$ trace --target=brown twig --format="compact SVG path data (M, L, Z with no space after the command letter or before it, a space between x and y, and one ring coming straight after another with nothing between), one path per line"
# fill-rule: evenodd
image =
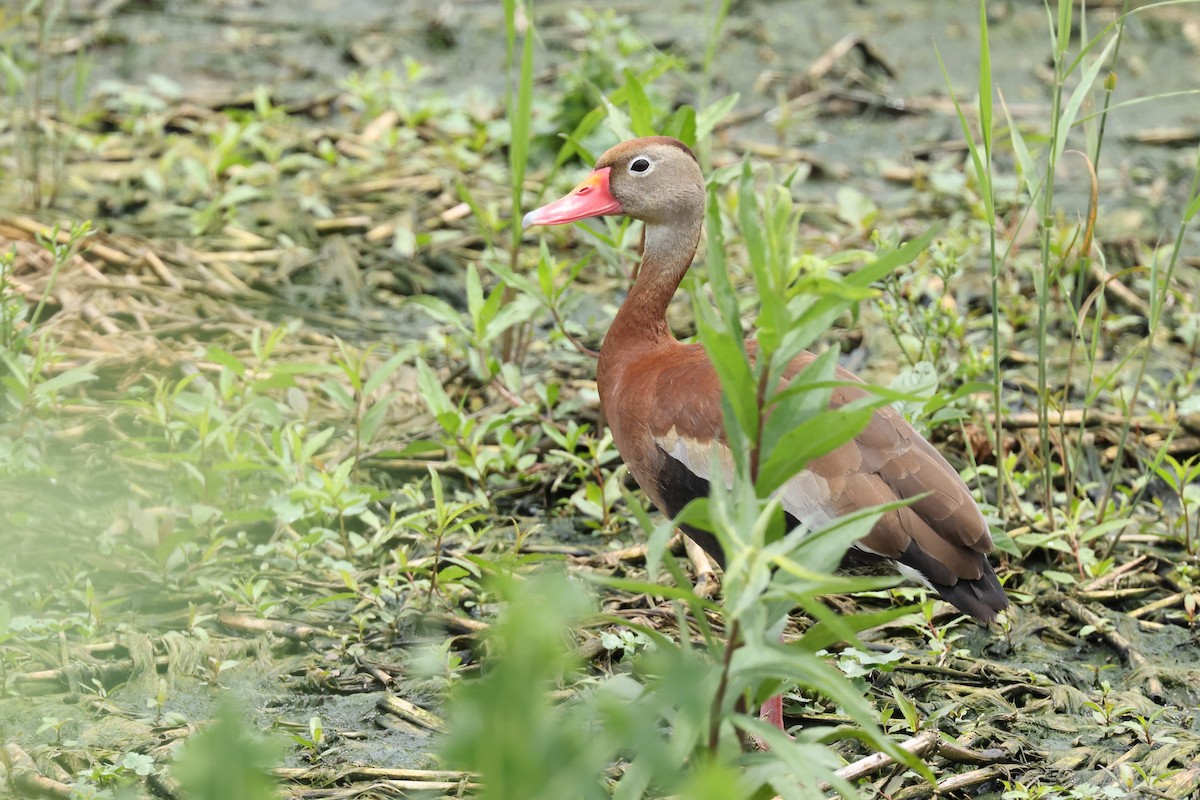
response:
M73 793L72 787L42 775L29 755L16 743L7 743L0 751L0 757L12 782L12 787L22 794L69 799Z
M488 630L491 626L486 622L458 615L448 612L430 612L424 617L424 621L433 625L440 625L450 632L458 634L476 634Z
M1153 668L1147 659L1132 643L1116 630L1111 619L1097 613L1072 598L1064 597L1060 601L1062 607L1076 620L1093 627L1109 646L1117 652L1128 665L1144 674L1147 688L1147 696L1156 703L1162 703L1165 696L1165 690L1159 678L1153 674Z
M895 800L919 800L927 797L949 795L953 796L957 793L961 793L965 796L975 796L967 790L1006 776L1006 770L997 766L990 766L974 770L940 779L936 788L924 783L904 789L893 796Z
M1128 419L1127 415L1116 413L1107 413L1086 409L1068 409L1057 414L1050 414L1050 424L1058 426L1066 425L1070 426L1083 425L1087 427L1112 426L1121 426ZM1038 427L1038 418L1035 412L1012 414L1005 418L1005 427L1009 429ZM1131 419L1130 424L1141 430L1168 431L1174 426L1160 419L1146 416Z
M241 632L258 634L271 633L295 641L307 641L316 637L333 638L331 633L311 626L279 620L270 620L229 613L221 613L218 617L219 623L229 629Z
M731 670L733 654L740 644L740 622L735 618L729 628L721 668L721 677L714 695L710 713L708 744L708 751L715 756L718 750L721 713L728 687L728 681Z
M841 768L834 773L838 778L849 781L855 781L886 768L896 763L895 758L885 753L876 753L858 760ZM939 732L933 728L922 732L900 744L899 748L919 759L927 759L937 754L943 743ZM823 789L828 790L831 786L824 784ZM782 800L778 796L771 800Z
M377 701L377 706L384 711L423 728L437 732L443 732L446 728L445 723L441 717L393 694L385 694Z
M1080 587L1080 592L1088 592L1097 590L1112 583L1138 569L1154 558L1149 555L1143 555L1120 566Z
M1152 602L1128 612L1129 617L1135 619L1139 619L1157 611L1173 607L1181 602L1189 592L1178 592Z
M402 781L414 784L416 789L440 789L447 783L452 788L462 787L470 789L479 789L478 776L472 773L460 771L408 769L356 766L351 766L343 769L291 767L280 767L272 770L272 774L281 779L313 785L327 785L349 781L377 780Z

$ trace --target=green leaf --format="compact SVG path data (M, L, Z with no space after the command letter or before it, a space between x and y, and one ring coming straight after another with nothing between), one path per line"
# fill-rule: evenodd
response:
M445 301L430 295L415 295L408 298L407 302L412 303L425 312L437 322L454 326L461 332L469 336L471 332L464 323L462 315Z
M357 405L355 400L343 384L332 380L327 380L320 383L320 388L336 403L342 408L349 411L354 411Z
M641 82L633 70L627 68L624 72L626 94L628 102L631 128L635 135L641 137L654 135L653 114L652 107Z
M1191 221L1200 211L1200 194L1193 197L1187 206L1183 215L1182 220L1185 224Z
M761 497L774 491L802 470L812 459L831 451L852 439L866 427L878 406L887 401L872 399L861 406L858 402L839 409L821 414L788 431L779 438L769 457L760 465L757 485Z
M1069 48L1072 29L1071 21L1073 9L1073 0L1058 0L1058 19L1055 51L1056 55L1065 54Z
M1066 141L1082 103L1091 92L1097 76L1117 42L1119 37L1112 37L1101 53L1089 66L1082 75L1063 110L1053 145L1050 164L1058 163L1065 146Z
M1079 540L1082 543L1086 543L1118 530L1128 527L1135 524L1135 520L1131 519L1113 519L1087 529L1080 535Z
M433 414L439 418L445 414L458 414L458 408L450 399L445 391L439 378L423 359L417 359L416 363L418 372L418 387L422 397Z
M427 439L418 439L406 444L398 450L390 450L379 453L379 457L400 459L409 458L433 452L443 452L444 446L435 441Z
M743 160L741 173L738 183L738 219L749 261L756 277L756 281L766 278L766 246L760 222L760 211L756 184L749 160ZM758 285L760 292L770 287L770 283Z
M913 606L903 606L872 612L864 612L847 615L833 613L827 619L823 619L806 631L797 646L814 653L844 641L853 641L857 633L889 623L912 612Z
M478 332L481 328L480 319L481 310L484 303L482 286L477 269L473 263L468 263L465 278L465 284L468 313L474 322Z
M227 369L235 375L240 377L245 374L246 369L244 363L226 350L212 344L206 351L205 358Z
M1041 575L1060 585L1073 585L1077 583L1077 577L1071 574L1056 570L1042 570Z
M701 111L697 114L695 135L697 142L706 140L715 128L732 110L736 105L740 96L737 92L725 97Z
M31 377L23 362L15 351L5 348L0 348L0 359L9 374L0 379L0 385L10 386L10 391L20 390L20 401L24 402Z
M697 120L695 108L690 105L686 104L678 108L664 128L664 135L672 136L680 140L689 146L695 148L697 141Z
M608 112L607 106L600 105L590 111L576 126L575 130L570 134L564 136L564 141L556 157L554 165L556 169L562 166L574 156L578 154L580 159L588 163L593 163L597 160L584 145L584 141L603 120Z
M363 386L362 393L366 396L371 396L394 374L399 367L410 361L418 348L411 345L402 348L392 356L373 372Z
M389 404L386 400L371 405L363 415L359 425L360 432L359 437L364 444L373 442L378 431L386 419Z
M514 272L508 264L499 259L493 259L488 264L489 270L501 279L504 283L525 294L537 295L537 285L526 276ZM549 252L543 241L540 247L545 259L549 259Z
M460 580L465 577L469 577L472 573L461 566L455 564L444 568L437 575L439 583L444 584Z
M833 389L838 350L832 348L822 353L789 381L786 391L777 392L769 399L770 413L764 425L763 434L764 456L769 456L778 441L790 431L812 417L827 410Z
M75 367L43 382L36 384L33 389L33 395L41 397L50 396L70 386L96 380L97 376L89 370L83 367Z
M980 155L980 148L976 143L971 131L967 116L963 111L956 95L947 70L941 56L940 51L935 44L935 53L955 109L957 118L969 151L988 215L989 220L995 217L994 202L994 194L992 190L990 166L985 157Z
M520 294L512 301L500 307L492 320L488 325L486 336L480 338L480 344L487 344L496 340L502 333L515 325L529 321L539 309L540 305L536 297L525 294ZM499 300L499 290L493 295Z
M802 580L815 581L814 573L823 581L840 565L843 555L855 543L867 535L882 515L891 511L908 505L915 497L901 501L859 509L837 518L817 530L806 533L799 529L794 530L783 540L772 547L769 553L782 570Z
M325 428L310 436L305 440L300 453L299 458L301 462L308 462L325 446L332 437L335 432L335 428L331 426Z
M706 258L710 288L721 318L728 330L736 334L740 339L742 335L741 322L736 293L728 275L723 226L716 183L710 183L708 187L708 197L706 209L706 221L707 233ZM700 305L697 301L698 317L701 312Z
M697 321L698 333L715 369L723 389L723 401L728 403L741 430L748 433L758 431L758 412L756 396L757 381L744 352L739 330L732 332L716 328L707 311Z
M992 144L993 128L993 87L990 52L988 20L985 0L979 0L980 37L979 58L979 120L983 142L984 151L989 161L993 152Z
M1043 179L1036 166L1025 141L1024 137L1012 116L1001 92L1000 95L1001 104L1004 111L1010 138L1017 164L1020 178L1031 201L1035 200L1039 194Z

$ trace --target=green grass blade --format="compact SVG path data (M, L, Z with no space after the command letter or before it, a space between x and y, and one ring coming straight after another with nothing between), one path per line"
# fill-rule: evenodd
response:
M630 117L630 124L634 134L639 137L650 136L656 133L653 122L653 109L644 87L633 70L625 69L625 85Z
M1041 179L1034 180L1039 173L1025 140L1004 99L1003 93L999 93L1001 105L1004 112L1009 134L1010 142L1013 149L1022 182L1025 187L1031 202L1035 202L1037 196L1040 191Z
M956 116L960 124L984 199L985 205L990 218L994 218L993 195L990 184L990 172L985 167L985 162L980 153L980 149L972 135L967 117L959 102L943 60L940 53L940 49L935 46L935 53L956 112Z
M989 161L992 153L993 121L993 86L987 16L985 0L980 0L979 5L980 32L979 73L979 121L984 150Z
M1064 149L1068 137L1082 103L1092 90L1097 76L1118 40L1115 36L1108 43L1102 52L1083 74L1063 109L1060 122L1054 142L1052 159L1054 163L1058 162Z
M521 222L522 199L524 182L528 161L532 125L533 51L534 35L531 10L526 9L527 27L522 36L521 57L515 99L511 90L511 65L516 35L516 10L517 0L506 0L505 6L506 28L506 43L509 55L510 73L508 112L510 127L509 157L512 195L512 232L514 249L519 246L523 233Z
M555 158L555 169L561 167L574 155L579 154L580 158L589 164L595 162L596 157L584 146L583 142L606 116L608 110L606 106L601 105L593 109L579 122L573 132L564 136L564 142Z
M1056 55L1065 54L1069 48L1071 34L1073 10L1073 0L1058 0L1058 10L1057 31L1055 50Z

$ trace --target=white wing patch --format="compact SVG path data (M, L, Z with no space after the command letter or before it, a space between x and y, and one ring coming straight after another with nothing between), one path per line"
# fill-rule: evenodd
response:
M806 468L772 494L779 498L784 509L810 530L814 530L831 522L833 518L827 509L830 504L830 492L827 480ZM655 438L656 444L666 453L699 477L712 482L711 468L714 453L726 486L731 485L734 468L732 455L727 447L718 440L701 441L681 435L673 425L669 432Z
M827 510L830 504L830 493L827 481L809 469L804 469L773 493L779 497L785 510L808 527L814 530L831 522L833 518Z
M903 576L913 582L930 589L936 590L928 578L916 569L896 561L888 559L892 566Z
M733 466L732 455L726 446L716 439L705 442L680 435L674 425L665 435L655 437L655 442L661 449L696 475L710 482L712 481L711 468L714 453L726 486L732 484Z

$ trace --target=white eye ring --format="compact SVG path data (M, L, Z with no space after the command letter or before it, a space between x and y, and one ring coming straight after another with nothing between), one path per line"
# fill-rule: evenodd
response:
M653 167L653 162L644 157L638 157L631 162L629 166L629 171L634 174L638 174L643 175L651 171Z

